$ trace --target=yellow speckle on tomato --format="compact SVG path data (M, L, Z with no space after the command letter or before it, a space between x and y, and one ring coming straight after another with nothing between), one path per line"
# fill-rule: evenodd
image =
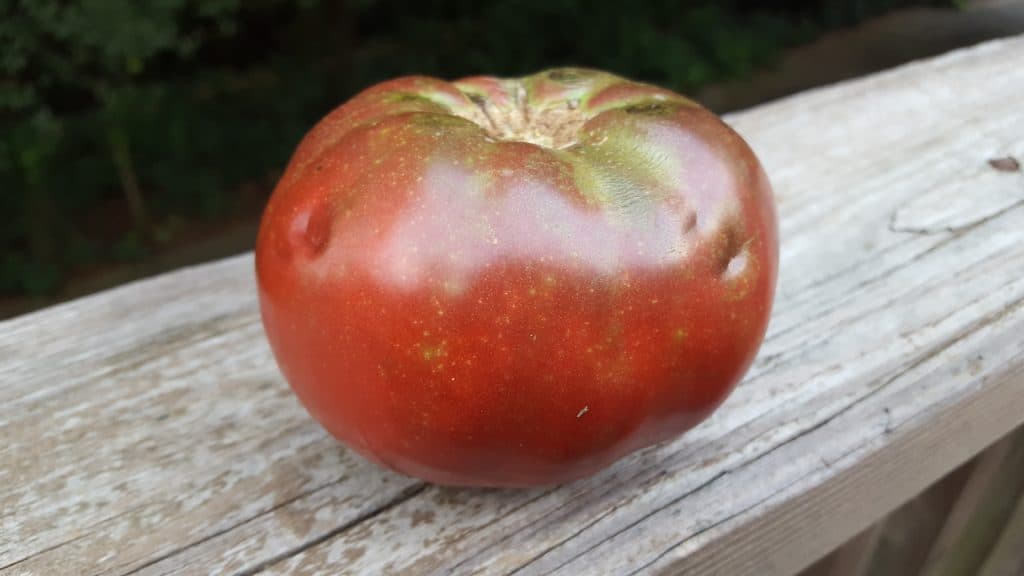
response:
M434 344L421 344L420 347L421 353L424 360L429 362L447 356L447 341L441 341L440 343Z

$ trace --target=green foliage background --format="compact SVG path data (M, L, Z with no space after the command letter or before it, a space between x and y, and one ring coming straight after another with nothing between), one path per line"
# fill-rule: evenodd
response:
M409 0L0 0L0 173L0 294L46 294L58 289L68 273L104 262L143 258L196 220L216 220L241 211L236 190L245 183L261 183L266 190L302 134L323 114L361 88L388 77L415 72L450 77L479 73L518 75L561 64L592 65L687 92L711 82L741 77L773 62L784 48L809 40L825 29L852 23L888 9L907 4L955 4L951 1L696 2L596 0L447 0L432 2Z

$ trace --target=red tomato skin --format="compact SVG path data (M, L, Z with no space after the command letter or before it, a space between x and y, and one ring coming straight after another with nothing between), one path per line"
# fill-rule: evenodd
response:
M370 88L329 114L303 139L267 206L256 243L256 268L263 325L282 373L311 415L344 444L385 467L441 485L530 486L564 483L595 473L628 453L674 437L701 422L721 404L749 367L766 332L777 275L778 241L770 184L753 153L740 137L710 112L671 92L594 71L559 70L513 81L478 77L450 83L423 77L402 78ZM540 145L503 137L499 128L476 125L481 114L515 114L523 107L538 124L569 109L571 136Z

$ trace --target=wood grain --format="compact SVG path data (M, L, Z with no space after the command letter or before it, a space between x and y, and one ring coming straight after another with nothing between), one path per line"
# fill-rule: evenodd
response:
M801 95L729 117L762 158L777 192L783 244L780 287L769 338L750 374L716 416L680 439L636 453L595 477L558 488L523 491L473 490L429 486L379 470L335 444L304 414L277 373L258 324L250 255L192 268L0 323L0 574L319 573L587 574L596 573L794 574L1024 422L1024 173L994 169L991 158L1024 158L1024 37L999 41Z

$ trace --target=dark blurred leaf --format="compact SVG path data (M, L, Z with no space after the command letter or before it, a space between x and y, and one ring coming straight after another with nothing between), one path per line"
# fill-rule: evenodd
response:
M0 224L0 293L44 293L56 289L67 270L103 261L143 259L154 246L173 240L194 219L217 219L237 210L240 187L281 169L302 134L321 116L360 89L393 76L416 73L453 77L475 74L520 75L556 65L588 65L688 92L710 82L742 77L776 61L785 48L810 40L830 27L848 24L889 9L912 4L961 5L961 1L831 0L766 3L749 0L702 1L538 0L247 0L0 0L0 212L7 220ZM153 228L146 239L133 230L125 203L125 167L135 179Z

